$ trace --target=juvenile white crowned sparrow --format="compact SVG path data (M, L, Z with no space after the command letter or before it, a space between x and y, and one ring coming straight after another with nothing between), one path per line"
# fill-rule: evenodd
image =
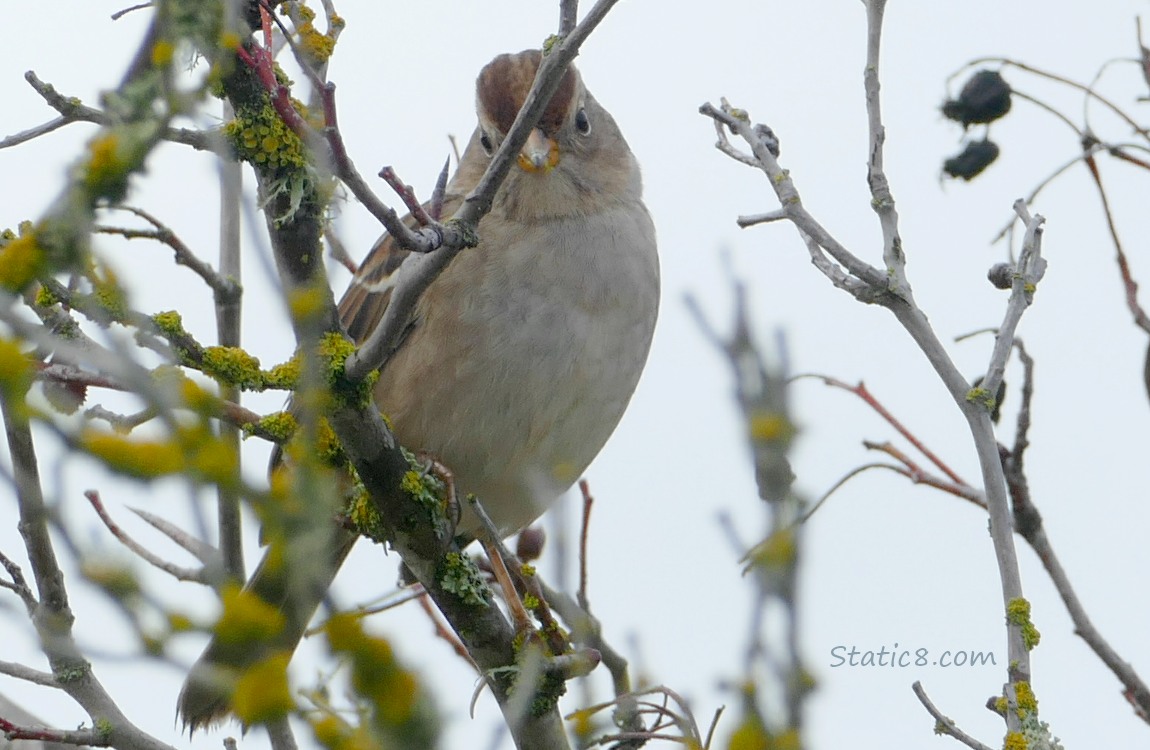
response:
M479 245L458 255L422 296L410 331L383 371L374 396L402 445L433 454L453 472L459 492L476 494L501 532L510 535L534 521L581 475L614 430L631 397L648 354L657 315L659 276L654 227L642 201L639 166L612 118L587 91L573 66L567 73L479 226ZM522 105L541 61L539 50L496 57L477 77L477 125L446 193L442 215L451 216L479 180ZM379 323L390 298L391 280L406 256L387 235L374 246L338 306L349 336L362 343ZM222 718L226 710L226 688L219 681L248 660L213 643L194 669L180 697L179 712L192 730ZM265 573L261 564L248 587L270 602L296 612L278 645L293 649L324 592L315 586L305 603ZM473 535L478 524L466 509L458 531ZM347 541L335 553L337 566L351 547Z

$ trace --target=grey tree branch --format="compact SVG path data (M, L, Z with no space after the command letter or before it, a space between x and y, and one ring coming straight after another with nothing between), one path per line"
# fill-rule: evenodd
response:
M75 122L88 122L103 126L108 125L111 120L105 112L82 104L78 99L65 96L56 91L54 87L38 78L34 71L26 71L25 78L31 87L43 98L48 105L60 113L60 117L46 123L10 136L0 140L0 149L16 146ZM160 138L173 142L188 145L197 150L220 150L220 145L217 138L212 134L190 129L165 127Z
M915 681L912 686L913 691L928 712L936 721L936 731L952 737L973 750L994 750L961 731L953 720L943 714L933 703L926 694L924 689L919 681Z
M879 65L881 44L882 22L886 0L867 0L867 41L866 64L864 72L864 86L867 107L870 149L867 177L872 196L871 206L879 216L883 237L883 256L891 288L900 293L904 290L909 295L910 288L905 271L906 259L904 254L898 229L898 217L893 196L884 169L885 128L882 121L881 108Z
M222 279L234 293L223 294L214 286L218 342L221 346L237 347L241 346L242 303L241 231L242 167L237 161L217 159L219 174L219 199L220 213L218 278ZM243 552L242 521L240 513L240 497L233 489L222 486L217 488L217 517L218 539L225 575L237 581L246 579ZM240 448L241 433L237 427L221 421L217 428L229 451L236 457L237 465L242 459ZM220 396L223 401L239 404L243 395L237 386L220 385ZM234 115L229 103L223 102L224 121L230 120Z
M860 284L848 284L829 262L815 263L827 277L862 301L878 303L890 309L928 359L967 421L982 469L982 481L991 522L991 530L999 571L1005 611L1015 604L1024 604L1005 479L985 399L978 399L947 353L914 298L903 272L904 259L897 229L897 218L882 165L883 132L878 85L878 56L884 0L867 0L868 29L867 64L864 80L870 137L868 180L883 229L885 273L859 260L828 233L805 210L788 172L781 169L764 136L770 129L752 125L748 115L724 102L720 110L706 103L699 111L732 129L750 146L757 165L768 177L785 213L806 241L814 259L823 251ZM1020 623L1009 617L1007 627L1010 682L1030 680L1030 662ZM1007 730L1018 731L1020 721L1009 685L1005 693L1010 703L1006 716ZM1009 349L1010 333L1005 333L1003 342Z

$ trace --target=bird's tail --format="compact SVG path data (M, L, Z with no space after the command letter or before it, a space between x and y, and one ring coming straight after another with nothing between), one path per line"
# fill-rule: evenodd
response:
M332 526L336 539L327 533L304 535L279 544L271 544L243 592L257 599L243 598L241 616L263 617L265 627L260 638L252 638L253 627L229 627L224 623L228 615L227 605L216 634L189 673L178 699L177 710L184 727L191 733L221 722L230 710L230 700L237 679L248 668L276 653L293 652L302 638L308 624L327 592L337 572L349 553L357 536ZM282 615L282 626L277 627L265 621L278 621ZM261 631L257 621L253 631Z

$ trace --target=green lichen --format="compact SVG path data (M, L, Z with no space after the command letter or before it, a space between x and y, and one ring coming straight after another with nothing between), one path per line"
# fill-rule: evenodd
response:
M260 432L269 436L276 442L282 444L288 442L298 429L298 422L290 412L282 411L264 416L254 425ZM245 425L245 431L253 432L250 425Z
M210 346L203 350L202 368L204 373L221 383L249 390L262 390L265 381L258 359L239 347Z
M318 346L318 353L325 367L326 377L330 392L339 403L355 408L363 408L371 405L373 388L379 376L378 371L373 371L361 381L354 381L347 377L345 367L346 361L357 349L351 340L339 333L327 332L321 339Z
M300 361L298 356L294 356L286 362L274 366L264 374L264 384L266 388L280 390L295 390L299 384L300 374Z
M486 607L492 596L490 589L484 581L478 569L469 557L461 553L453 552L446 554L441 564L438 579L441 587L469 606Z
M1028 745L1026 739L1021 733L1015 732L1008 732L1005 736L1003 746L1004 750L1027 750Z
M995 398L988 389L981 387L972 387L966 395L966 400L970 402L979 403L989 410L993 410L996 403Z
M11 402L16 403L22 400L30 387L34 376L33 361L22 349L17 341L0 337L0 395Z
M348 517L357 532L379 544L385 544L391 537L391 532L383 516L372 501L369 493L356 475L355 487L348 500L346 511Z
M187 335L187 333L183 326L181 314L175 311L164 311L151 316L152 321L160 332L168 339L181 338Z
M326 419L321 418L317 425L314 448L316 456L323 462L330 466L337 468L344 468L351 470L350 462L334 430Z
M1029 651L1036 647L1040 640L1040 633L1031 620L1031 605L1025 598L1019 597L1011 600L1007 606L1007 619L1008 623L1019 626L1025 647Z
M48 288L47 286L41 285L37 290L35 298L35 304L40 307L50 307L56 304L60 301Z
M22 231L20 237L13 236L9 230L5 230L4 236L0 240L0 287L10 292L19 293L38 275L46 269L46 256L38 241L35 233L30 230L26 232Z
M474 247L478 245L479 237L474 224L453 219L443 223L445 227L454 229L460 232L463 236L463 243L464 247Z
M107 717L97 717L94 722L94 728L96 732L99 745L106 745L111 746L114 733L114 724Z
M88 160L84 167L84 184L92 198L104 198L113 203L121 201L127 193L128 179L133 165L122 136L116 132L106 132L94 138L88 145Z
M76 682L87 678L91 671L91 665L86 661L81 659L62 664L53 666L53 675L59 683L67 683Z
M531 704L531 713L534 718L542 717L555 708L559 700L566 693L566 682L560 674L545 673L539 680L535 687L536 691Z
M233 147L238 158L251 164L262 171L273 173L302 169L308 163L306 146L300 137L289 128L276 111L270 99L265 99L260 108L246 108L223 127L223 133Z
M444 482L428 470L415 454L401 447L402 454L410 467L401 479L401 489L415 501L415 505L423 511L421 515L408 519L408 525L425 529L429 525L439 530L444 529L447 523L447 499L448 488Z
M303 22L297 25L300 47L314 65L320 65L327 61L333 53L336 41L334 33L324 34L318 31L314 25L315 13L305 6L300 6L299 13ZM335 17L330 22L333 31L343 25L342 19Z
M1032 688L1028 682L1024 681L1013 682L1013 685L1020 718L1029 713L1033 713L1038 711L1038 702Z
M115 274L108 269L101 275L93 275L93 297L102 310L107 314L110 320L120 322L124 321L128 312L127 298L123 289L118 283Z

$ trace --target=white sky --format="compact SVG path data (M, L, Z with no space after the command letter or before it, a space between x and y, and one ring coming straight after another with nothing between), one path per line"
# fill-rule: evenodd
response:
M764 523L732 408L728 372L685 314L681 296L695 293L717 322L729 317L728 289L717 255L725 247L749 286L762 339L778 326L787 333L794 369L861 380L961 475L973 482L980 474L963 421L940 383L888 312L856 304L818 275L794 232L781 224L739 231L733 218L776 207L763 176L716 153L711 123L696 113L699 104L724 96L773 128L807 207L856 254L879 264L880 236L865 184L866 136L862 91L864 20L861 2L717 0L706 5L624 0L585 46L578 63L590 90L613 112L644 168L647 200L660 234L665 301L649 366L626 419L588 474L595 496L590 598L610 640L634 655L630 637L638 639L642 675L692 698L701 723L723 702L731 706L719 736L734 727L736 700L717 685L741 675L749 589L716 515L730 512L749 543ZM1003 722L982 707L1006 680L1002 600L984 515L957 499L908 484L890 473L870 473L848 485L809 523L802 593L805 655L820 684L807 716L809 747L942 747L909 687L915 679L965 731L996 747ZM1150 560L1145 495L1150 414L1141 378L1146 338L1130 324L1096 195L1080 166L1044 193L1034 209L1046 215L1048 272L1019 331L1038 365L1029 476L1052 541L1096 626L1146 676L1150 611L1139 584ZM1010 216L1010 204L1077 150L1071 131L1023 101L992 131L1003 157L974 185L938 182L940 160L958 151L959 130L938 115L946 77L970 58L1004 54L1079 80L1088 80L1106 59L1135 54L1134 18L1147 3L1122 0L1071 3L973 0L962 3L890 3L882 70L888 165L915 294L943 340L1000 322L1006 297L985 282L985 270L1005 252L987 242ZM348 25L331 68L345 137L362 174L390 164L425 197L448 150L447 133L465 139L473 125L474 74L495 54L537 45L556 25L554 1L341 3ZM43 0L15 12L0 71L0 136L30 127L54 116L20 77L26 69L86 102L117 81L146 21L144 12L111 23L117 3ZM1034 555L1019 541L1024 587L1044 639L1032 658L1041 714L1068 748L1144 742L1147 728L1122 701L1119 684L1078 638ZM897 437L856 398L807 381L793 388L794 413L804 429L794 462L800 488L813 497L869 456L859 442ZM127 517L126 504L185 521L188 505L178 487L129 488L104 478L83 460L60 461L46 448L42 465L81 545L99 554L117 549L93 520L80 492L95 485L124 526L184 563L189 561ZM216 200L211 159L171 144L159 150L131 199L163 218L203 257L214 260ZM482 697L474 722L465 717L473 682L413 606L373 622L436 689L452 726L445 747L484 747L496 722L494 701ZM92 128L78 124L0 155L1 227L41 215L58 190L63 172ZM213 337L210 295L160 247L97 242L135 288L134 305L146 313L178 306L203 341ZM172 724L180 676L170 669L97 658L97 672L143 729L183 746ZM245 249L245 343L268 364L291 352L290 334L263 269L266 247ZM997 668L830 668L832 647L910 648L992 651ZM1135 272L1148 282L1145 174L1105 161L1104 171ZM364 544L338 580L339 600L356 604L390 588L397 561ZM78 637L95 652L122 653L120 615L73 581ZM18 602L2 596L0 659L46 668ZM0 690L63 728L87 719L64 697L0 677ZM361 207L349 205L339 228L352 254L361 255L380 231ZM1110 69L1101 86L1122 106L1147 92L1132 64ZM1055 102L1079 120L1082 99L1010 70L1012 85ZM195 587L152 578L169 600L209 617L212 599ZM985 337L950 348L971 378L985 368L991 340ZM1092 122L1104 138L1124 141L1130 134L1093 107ZM24 558L14 522L0 526L0 551ZM1011 440L1016 390L1008 396L1002 438ZM253 443L250 470L261 474L266 450ZM280 407L273 396L248 402L264 412ZM190 745L217 748L220 735L208 734ZM179 655L190 661L202 644L188 640ZM0 488L0 500L14 518L10 488ZM1145 120L1145 103L1129 106Z

